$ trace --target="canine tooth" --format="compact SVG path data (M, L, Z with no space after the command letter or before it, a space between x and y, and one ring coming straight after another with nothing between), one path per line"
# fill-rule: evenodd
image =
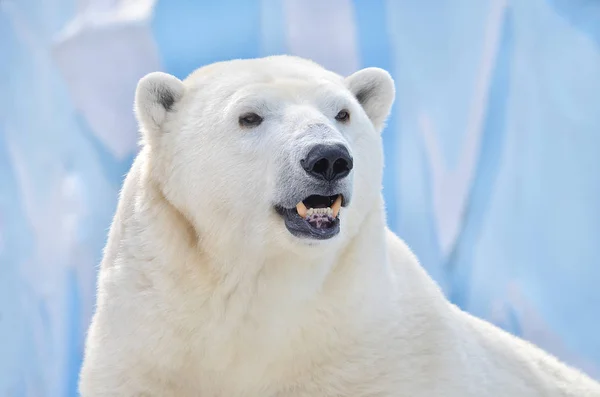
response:
M337 217L339 213L342 203L342 196L340 195L339 194L335 201L330 208L331 208L332 212L334 217Z
M302 201L297 204L296 208L299 215L300 216L304 219L307 215L307 209L303 202Z

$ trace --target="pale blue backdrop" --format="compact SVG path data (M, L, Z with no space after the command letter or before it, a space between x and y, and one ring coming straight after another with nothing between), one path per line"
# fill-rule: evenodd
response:
M452 301L463 308L537 344L600 379L600 2L596 0L245 0L207 1L168 0L0 0L0 396L75 396L84 335L93 309L96 270L121 183L137 148L132 102L136 81L147 72L161 70L183 77L198 66L224 59L291 53L311 58L344 75L369 65L387 68L397 81L397 100L384 137L386 162L384 190L390 226L407 241Z

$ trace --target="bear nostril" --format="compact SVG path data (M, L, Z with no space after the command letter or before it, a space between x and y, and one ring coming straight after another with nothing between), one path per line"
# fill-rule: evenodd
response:
M316 162L312 168L312 172L323 175L327 175L326 174L329 168L329 163L328 159L323 158Z
M333 172L336 174L341 174L345 172L349 172L350 171L350 167L348 161L340 158L335 161L333 165Z
M333 181L341 179L347 176L352 169L353 161L346 147L340 144L332 145L317 145L311 149L306 157L301 160L301 164L305 171L311 176L329 181Z

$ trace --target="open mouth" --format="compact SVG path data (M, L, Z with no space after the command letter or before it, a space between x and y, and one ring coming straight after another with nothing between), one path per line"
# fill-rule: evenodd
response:
M339 213L343 203L343 196L339 194L330 196L312 195L301 201L293 208L289 209L278 207L277 212L281 214L284 218L286 226L291 233L298 237L317 239L328 239L338 234L340 229Z
M326 196L312 195L297 204L296 208L297 214L306 221L313 227L319 229L325 229L333 227L339 213L342 203L342 195L330 196Z

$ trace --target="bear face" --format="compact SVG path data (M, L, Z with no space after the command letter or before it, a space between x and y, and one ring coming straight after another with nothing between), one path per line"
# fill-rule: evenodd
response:
M379 206L383 163L380 133L393 101L394 85L388 73L378 68L368 68L344 78L309 61L289 56L275 57L218 63L199 69L183 81L163 73L151 73L140 80L136 94L136 112L146 150L150 151L150 174L168 201L190 221L199 237L206 243L225 249L233 245L268 246L271 253L277 250L302 249L319 244L339 244L356 232L365 214Z

